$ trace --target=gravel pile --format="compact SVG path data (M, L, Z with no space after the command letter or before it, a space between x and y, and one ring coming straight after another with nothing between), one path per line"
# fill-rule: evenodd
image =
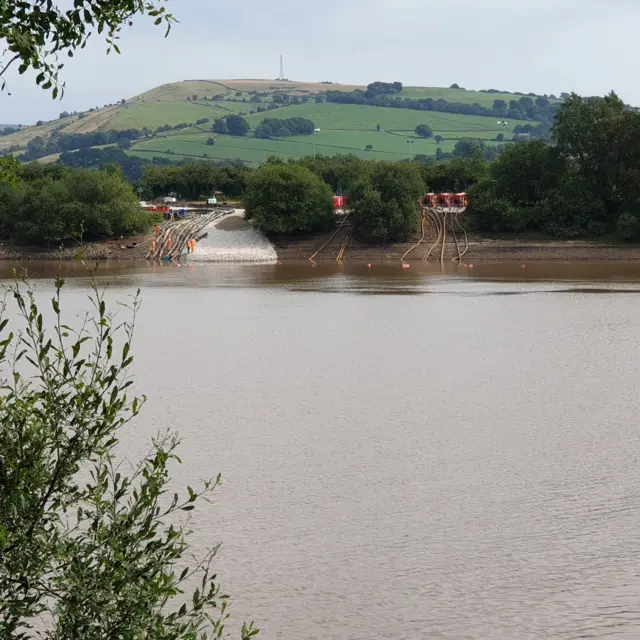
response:
M245 262L276 263L277 255L273 246L262 233L251 227L239 230L225 230L225 224L221 230L215 227L221 221L217 221L204 229L209 235L197 243L195 252L183 257L192 262ZM241 218L243 212L237 212L221 220L228 220L233 216ZM235 225L227 225L227 228L231 228Z

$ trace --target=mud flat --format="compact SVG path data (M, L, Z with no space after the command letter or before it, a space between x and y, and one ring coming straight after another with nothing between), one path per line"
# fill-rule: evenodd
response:
M640 244L585 241L556 241L509 238L491 238L474 235L469 238L469 250L464 260L489 262L538 260L543 261L640 261ZM407 242L378 245L365 244L354 239L345 250L343 260L363 261L374 262L399 260L416 242L419 238L412 235ZM306 260L325 243L330 235L322 233L299 237L270 236L280 262ZM335 261L338 254L338 247L330 245L315 257L315 261ZM408 262L420 260L426 252L427 247L422 245L411 252L405 259ZM437 261L437 257L433 255L429 261ZM447 260L450 260L453 254L449 251Z

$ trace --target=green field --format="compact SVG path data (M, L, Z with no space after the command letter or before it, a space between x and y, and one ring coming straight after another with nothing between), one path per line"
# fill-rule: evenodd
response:
M196 102L181 101L177 102L160 102L138 103L119 109L115 116L108 121L108 128L119 130L147 127L151 129L155 129L166 124L173 126L185 122L193 123L197 120L203 118L213 119L244 111L249 112L249 105L237 102Z
M449 102L456 103L472 104L476 103L488 108L492 107L495 100L502 99L508 103L512 100L518 100L523 96L519 95L506 93L487 93L462 89L456 89L429 87L405 87L399 95L402 97L407 97L419 99L424 98L431 98L435 100L443 99Z
M442 131L487 132L495 135L499 132L496 119L492 117L474 116L393 108L330 103L310 103L301 105L284 107L267 113L256 113L247 117L248 122L255 128L265 117L281 118L298 117L310 118L320 129L347 130L375 130L379 123L384 130L400 130L413 131L418 124L428 124L437 135Z
M271 155L297 158L314 154L313 136L295 136L287 138L265 140L251 137L237 137L204 133L191 132L143 141L135 144L129 153L146 158L160 156L176 159L184 157L203 158L222 160L240 160L254 164L262 163ZM399 161L420 154L433 156L438 148L445 152L451 152L461 133L449 132L447 138L438 145L433 139L426 140L418 137L389 132L332 130L325 129L316 135L316 153L324 155L353 154L363 158ZM215 145L206 145L208 137L214 137ZM470 132L469 137L485 137L477 132ZM374 148L368 151L364 148L370 144Z

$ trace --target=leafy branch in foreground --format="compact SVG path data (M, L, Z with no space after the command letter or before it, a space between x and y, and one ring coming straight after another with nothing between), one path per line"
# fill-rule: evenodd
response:
M218 546L189 562L188 526L191 511L219 485L220 477L206 481L198 491L188 487L186 496L168 495L169 465L177 459L178 436L168 433L155 438L147 455L127 472L115 453L121 429L138 415L145 399L130 398L131 343L139 294L126 307L131 319L119 324L107 310L104 293L93 279L93 312L81 318L74 329L63 322L61 311L62 278L57 278L51 303L55 320L52 330L47 330L32 287L17 279L0 306L0 369L4 377L0 399L0 638L16 640L43 637L55 640L120 638L134 640L200 640L225 637L230 604L211 570ZM15 304L22 326L18 334L10 331L7 314ZM241 637L246 640L259 633L252 624L242 626Z
M0 64L0 79L12 64L18 62L21 75L29 68L37 72L36 83L46 90L52 89L53 99L62 94L61 87L58 82L58 75L64 64L58 61L61 54L73 57L75 50L84 48L92 32L105 35L109 54L112 49L120 54L117 42L122 26L129 24L136 15L147 15L154 19L156 25L165 24L168 32L175 19L162 4L164 0L74 0L72 8L61 9L51 0L3 0L0 4L0 39L5 42L4 62ZM0 88L6 87L4 79Z

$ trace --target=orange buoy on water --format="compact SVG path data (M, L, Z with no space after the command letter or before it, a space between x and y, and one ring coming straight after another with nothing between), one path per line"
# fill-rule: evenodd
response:
M524 265L521 265L522 270L523 269L526 268L526 265L522 264Z
M367 263L367 267L370 268L373 266L369 263L368 265Z
M402 266L403 269L408 269L410 265L406 263L403 263Z

